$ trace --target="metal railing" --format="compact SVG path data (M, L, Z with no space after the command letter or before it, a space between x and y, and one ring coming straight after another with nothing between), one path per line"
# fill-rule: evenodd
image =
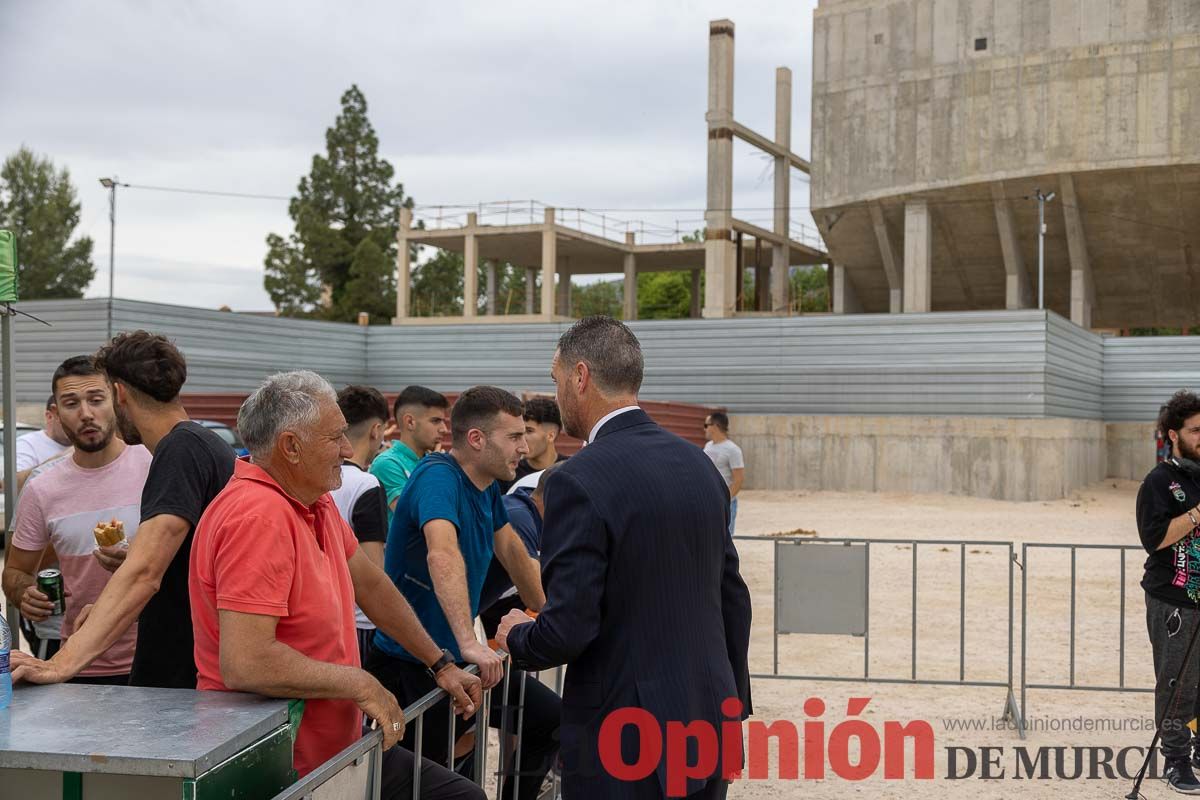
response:
M310 800L318 790L350 768L366 765L370 772L364 787L364 800L376 800L380 797L382 781L383 733L379 730L373 730L276 796L271 800ZM511 777L514 783L512 797L518 796L521 778L521 752L525 694L524 672L513 667L506 654L500 651L505 667L501 690L505 699L502 708L500 728L500 767L496 773L496 800L500 800L505 779ZM429 713L447 694L442 688L435 688L404 709L403 714L406 724L414 725L412 795L415 800L420 795L425 713ZM475 714L474 782L481 787L487 773L488 730L490 725L491 689L483 691L481 703ZM515 713L515 734L511 743L506 735L509 730L510 705L507 700L514 672L522 676ZM456 716L451 702L446 709L449 717L446 768L455 771ZM555 692L562 695L563 667L555 669ZM549 798L557 797L560 777L555 770ZM478 674L478 667L472 664L464 668L469 674ZM504 766L511 763L511 770Z
M705 227L704 217L677 218L661 214L659 220L631 219L604 212L576 207L555 207L555 224L622 244L627 234L634 234L634 244L675 244ZM469 214L475 214L477 223L482 226L542 225L548 204L534 200L483 201L473 206L419 205L413 207L413 227L429 231L439 231L466 228ZM823 251L825 244L819 230L795 217L789 218L788 235L791 240ZM773 217L739 218L773 231Z
M809 538L735 535L737 541L773 542L775 608L776 612L772 634L772 673L751 673L752 678L822 681L861 681L878 683L920 685L951 685L1002 688L1006 690L1004 716L1014 720L1023 737L1022 703L1018 706L1014 676L1015 601L1014 588L1015 549L1012 541L980 540L973 541L932 539L926 540L874 538ZM863 635L863 666L861 674L823 675L781 673L779 665L779 599L782 586L779 568L779 551L782 546L816 547L860 545L865 548L866 577L865 628ZM968 548L999 548L1007 552L1007 617L1007 659L1004 679L968 678L966 654L966 577ZM919 548L929 546L958 548L959 554L958 630L958 678L938 678L922 676L918 668L918 631L919 605L918 600ZM870 660L871 645L870 602L871 591L870 566L872 545L911 547L911 615L909 677L872 675Z
M1126 597L1127 555L1130 550L1144 555L1144 549L1137 545L1078 544L1055 543L1023 543L1021 547L1021 596L1022 600L1021 639L1021 677L1020 698L1021 708L1026 709L1026 693L1028 689L1152 693L1154 688L1128 686L1126 682ZM1077 617L1078 551L1119 552L1119 611L1118 682L1117 686L1080 683L1076 677L1077 647ZM1039 550L1067 550L1070 554L1070 606L1068 683L1032 683L1028 681L1027 670L1028 609L1030 600L1029 581L1030 564L1029 559L1030 551Z

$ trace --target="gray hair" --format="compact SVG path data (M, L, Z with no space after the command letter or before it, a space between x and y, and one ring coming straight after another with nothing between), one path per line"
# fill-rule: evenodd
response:
M629 328L621 322L603 314L583 318L577 322L560 337L558 345L560 363L570 366L580 362L585 363L602 394L638 393L643 379L644 363L639 341Z
M319 419L321 400L327 400L336 403L336 392L326 380L314 372L305 369L271 375L244 402L239 411L237 421L238 431L251 455L257 461L269 456L279 433L312 425Z

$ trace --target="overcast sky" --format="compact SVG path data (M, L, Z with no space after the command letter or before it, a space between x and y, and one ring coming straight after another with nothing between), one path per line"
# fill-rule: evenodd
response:
M534 199L561 207L696 210L612 215L666 222L703 217L708 20L730 16L736 24L735 117L768 136L773 136L775 66L793 69L793 150L808 157L813 0L762 2L349 2L179 2L0 0L0 51L3 55L1 153L6 156L24 144L69 170L84 208L78 233L94 238L97 275L87 295L107 296L108 277L107 191L97 181L108 174L134 184L289 196L308 169L339 109L339 96L354 82L364 91L383 153L418 204L462 204L504 199ZM121 189L117 199L116 295L128 298L243 310L271 308L261 281L266 234L291 232L285 201L239 199ZM735 207L760 208L771 205L771 164L739 141L735 149ZM807 183L792 171L793 205L807 206Z

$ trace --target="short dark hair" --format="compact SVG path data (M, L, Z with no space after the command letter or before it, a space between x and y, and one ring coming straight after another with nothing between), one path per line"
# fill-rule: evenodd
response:
M400 409L406 406L420 406L426 408L437 408L448 409L450 405L446 397L438 392L423 386L411 385L402 390L397 397L393 405L393 416L399 424Z
M176 346L164 336L143 330L120 333L94 355L95 365L106 374L111 381L118 381L156 401L166 403L176 400L187 377L186 361Z
M57 384L61 379L72 376L85 376L104 375L96 365L92 357L87 355L77 355L64 360L56 369L52 377L52 392L47 404L47 409L54 403L57 393Z
M1193 392L1185 390L1180 390L1174 394L1165 406L1161 410L1158 422L1159 427L1165 438L1169 431L1179 432L1183 427L1187 419L1200 413L1200 396Z
M719 428L723 432L727 433L729 429L729 419L727 414L720 411L709 413L709 420Z
M458 398L451 413L452 440L454 444L462 444L470 429L479 429L488 432L495 416L502 413L518 417L523 416L523 405L519 398L505 390L495 386L474 386L463 392Z
M561 429L562 423L558 405L554 399L543 397L533 397L524 402L524 421L542 424L552 424Z
M362 385L348 385L337 394L337 403L348 425L353 428L374 418L386 423L388 417L388 407L385 399L381 393L373 387Z
M561 336L558 342L559 360L569 365L581 362L586 364L599 389L606 394L635 393L640 389L644 372L644 360L638 339L626 325L606 315L594 315L579 320Z

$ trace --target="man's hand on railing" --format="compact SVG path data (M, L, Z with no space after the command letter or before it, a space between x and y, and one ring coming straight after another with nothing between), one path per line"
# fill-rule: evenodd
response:
M478 665L483 690L490 689L498 684L503 676L503 664L500 656L482 643L475 641L461 648L463 659L467 662Z
M468 673L452 664L445 667L436 674L436 684L449 694L452 699L455 709L455 713L466 716L474 713L482 701L481 680L476 676Z
M403 712L393 694L388 691L372 676L364 671L359 671L361 687L354 695L356 704L369 717L377 723L383 734L383 750L388 750L404 736L405 722Z

